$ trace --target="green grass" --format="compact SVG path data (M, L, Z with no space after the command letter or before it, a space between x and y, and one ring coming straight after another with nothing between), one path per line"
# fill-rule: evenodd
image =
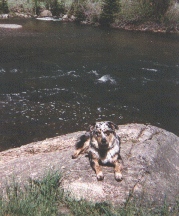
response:
M29 184L24 186L25 187L20 187L13 179L13 185L11 186L7 186L6 189L6 196L3 200L1 196L1 209L0 211L1 215L53 215L57 215L58 207L58 198L59 194L60 194L58 189L59 185L59 179L61 178L60 174L56 172L52 173L49 172L42 180L34 181L33 182L30 178L29 180Z
M114 207L110 204L106 202L100 203L94 203L88 202L84 200L77 201L71 198L70 198L69 194L63 192L63 190L60 186L62 176L57 170L52 172L48 172L41 180L35 180L30 179L28 184L20 187L14 180L12 185L6 187L6 194L2 197L0 195L0 215L7 216L22 216L20 215L43 216L69 215L84 216L88 215L115 216L122 216L145 215L149 216L156 215L166 216L170 215L173 216L178 214L179 210L179 201L176 201L175 205L170 205L166 202L163 203L163 206L158 207L150 204L142 204L143 202L130 196L126 203L121 207L116 206Z

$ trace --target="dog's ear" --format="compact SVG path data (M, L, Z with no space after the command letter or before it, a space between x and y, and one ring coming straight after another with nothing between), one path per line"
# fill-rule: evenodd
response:
M92 131L95 127L96 123L92 123L88 128L87 131Z
M117 125L112 122L108 121L110 122L107 122L110 129L111 128L113 130L118 130L119 129Z

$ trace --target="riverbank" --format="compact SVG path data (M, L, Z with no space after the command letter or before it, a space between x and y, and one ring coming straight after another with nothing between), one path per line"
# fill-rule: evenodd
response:
M118 9L115 13L113 8L110 9L110 21L105 13L104 15L104 5L109 4L108 1L100 0L94 1L96 2L90 0L86 2L77 2L72 0L64 1L66 2L55 0L50 3L47 1L42 2L37 0L35 3L33 1L29 0L28 3L24 0L22 0L22 4L12 1L14 0L9 0L4 3L3 10L0 6L0 19L6 19L14 17L23 18L43 18L48 17L60 20L65 22L70 21L78 22L84 25L93 25L95 26L106 25L112 28L119 29L134 31L138 31L166 33L179 33L179 3L174 1L168 5L164 12L159 11L157 13L153 4L149 2L144 4L144 2L121 0L118 4ZM101 21L103 15L107 23Z
M110 27L111 28L124 30L131 31L151 32L158 33L179 33L179 31L177 27L173 26L167 26L164 24L160 24L156 22L148 21L149 22L135 24L130 22L128 23L121 21L120 22L111 24ZM1 14L0 17L0 21L1 19L16 18L26 18L24 19L36 18L40 20L47 21L56 21L71 22L75 22L75 16L67 17L69 16L65 15L61 18L53 17L54 16L48 17L35 16L24 14L17 14L14 16L7 14ZM81 25L87 25L100 26L100 24L98 23L92 23L85 21L80 21ZM12 28L12 29L16 28L15 25L7 24L2 24L1 23L0 28ZM19 28L19 25L17 25L17 28Z
M111 25L113 28L126 30L129 31L137 31L146 32L163 33L179 33L179 31L177 27L171 26L167 26L164 24L160 24L156 22L148 21L148 22L136 24L128 23L128 24L121 22L117 23L117 24L115 23Z

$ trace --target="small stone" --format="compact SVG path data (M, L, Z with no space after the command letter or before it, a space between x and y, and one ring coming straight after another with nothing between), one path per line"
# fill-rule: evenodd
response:
M63 16L62 19L64 21L68 21L68 15L67 14Z

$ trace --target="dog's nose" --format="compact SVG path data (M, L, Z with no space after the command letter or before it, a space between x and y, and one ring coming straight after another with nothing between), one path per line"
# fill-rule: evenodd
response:
M105 144L106 143L106 139L104 138L102 138L101 141L102 144Z

